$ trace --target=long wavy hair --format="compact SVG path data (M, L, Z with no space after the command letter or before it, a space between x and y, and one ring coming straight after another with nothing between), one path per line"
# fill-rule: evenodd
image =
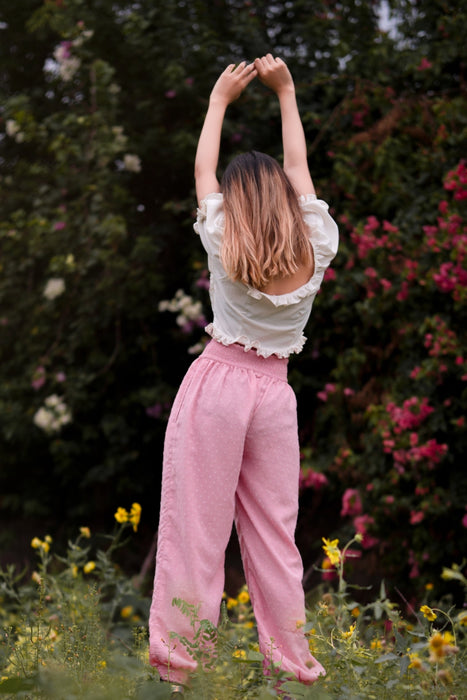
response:
M224 201L225 230L221 252L222 264L231 278L261 290L273 279L291 276L302 266L313 265L313 253L309 238L309 233L300 210L297 194L282 168L274 158L260 152L252 151L238 156L231 161L223 174L221 185Z

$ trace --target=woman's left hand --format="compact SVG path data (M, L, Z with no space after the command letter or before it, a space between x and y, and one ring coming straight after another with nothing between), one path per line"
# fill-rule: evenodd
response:
M210 102L221 102L226 106L237 99L241 94L245 87L256 77L257 73L254 63L248 64L244 61L237 65L231 63L223 72L218 79L213 88L210 97Z

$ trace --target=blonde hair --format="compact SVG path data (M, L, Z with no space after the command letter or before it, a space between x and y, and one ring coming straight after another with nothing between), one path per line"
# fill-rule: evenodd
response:
M271 279L289 276L296 272L300 265L313 265L313 253L309 238L309 234L300 209L297 195L290 181L277 161L266 154L253 151L238 156L230 162L224 173L221 184L224 201L225 229L221 253L222 264L231 278L262 290Z

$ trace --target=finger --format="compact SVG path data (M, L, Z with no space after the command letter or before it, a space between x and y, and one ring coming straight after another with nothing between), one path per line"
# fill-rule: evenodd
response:
M256 71L255 64L254 62L245 66L244 71L250 73L248 72L255 71Z
M245 77L245 86L249 84L257 75L258 74L255 68Z
M267 70L268 64L266 57L264 57L256 59L255 64L258 70L258 72L263 73Z
M234 72L236 72L241 73L244 69L246 66L246 61L241 61L236 67Z

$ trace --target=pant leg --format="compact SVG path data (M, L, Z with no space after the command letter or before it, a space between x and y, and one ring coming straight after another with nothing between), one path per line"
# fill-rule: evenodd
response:
M302 583L303 569L301 558L295 543L295 530L298 511L299 451L295 395L289 385L282 381L269 381L263 399L256 409L246 437L243 462L236 494L236 523L247 581L258 627L260 648L267 660L280 664L281 668L294 674L301 682L310 683L325 671L309 652L308 642L301 628L305 620L305 607Z
M199 607L199 617L217 624L224 585L225 550L229 540L233 523L236 491L242 460L245 435L255 401L255 390L248 370L208 360L201 356L191 367L180 388L171 413L165 441L159 534L153 597L149 619L151 665L157 666L162 677L177 682L186 680L187 673L196 668L196 663L178 640L170 639L171 630L190 639L193 635L189 620L172 603L174 596Z

